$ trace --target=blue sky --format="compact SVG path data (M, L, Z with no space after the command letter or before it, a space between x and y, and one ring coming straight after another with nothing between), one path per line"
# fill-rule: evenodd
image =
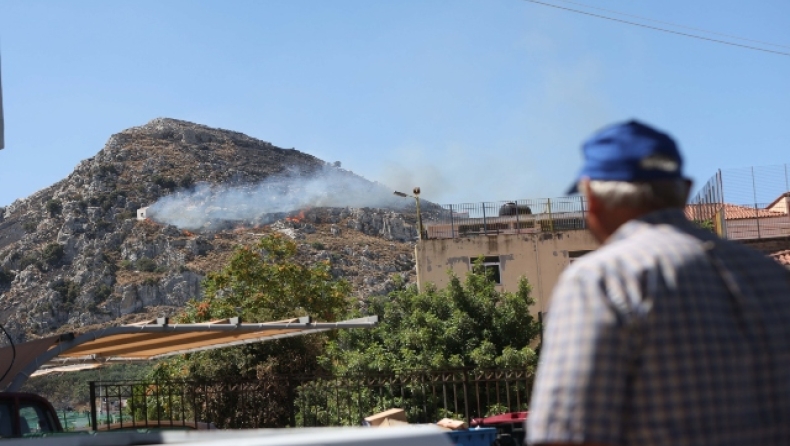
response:
M0 43L7 149L0 151L0 207L65 178L80 161L97 154L111 134L158 117L170 117L239 131L282 147L298 149L400 190L419 185L426 200L449 203L562 196L581 164L579 143L600 126L629 118L642 119L676 136L686 156L687 172L700 185L721 168L790 163L790 57L749 50L647 30L517 0L115 1L0 1ZM588 5L787 46L764 47L790 53L790 1L745 2L730 0L578 0ZM555 4L585 9L559 0L545 0Z

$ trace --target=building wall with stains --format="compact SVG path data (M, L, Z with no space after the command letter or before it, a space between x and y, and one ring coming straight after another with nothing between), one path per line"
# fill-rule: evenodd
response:
M575 230L563 232L526 234L482 235L451 239L433 239L421 240L415 249L415 253L418 283L421 289L428 283L432 283L441 289L449 283L448 270L463 278L471 268L472 262L479 256L498 259L500 283L497 287L501 290L516 291L519 279L523 276L527 278L532 287L532 296L537 300L532 309L534 314L547 311L552 290L560 274L566 266L576 258L596 248L599 244L587 230Z

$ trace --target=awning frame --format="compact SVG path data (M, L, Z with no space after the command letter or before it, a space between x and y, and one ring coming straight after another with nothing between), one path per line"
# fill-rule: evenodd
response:
M309 316L289 320L264 323L241 323L239 317L207 323L189 324L169 324L166 317L144 323L111 327L71 336L61 336L46 350L39 353L13 375L13 381L8 378L3 382L8 383L5 391L18 391L27 379L38 369L83 363L109 363L147 361L182 354L298 336L337 329L370 328L378 324L378 316L373 316L337 322L314 322ZM126 346L123 351L135 351L134 345L142 347L143 343L134 336L125 337L129 342L116 345L106 342L109 337L122 335L173 334L200 334L203 333L228 333L225 337L219 336L217 342L212 342L209 337L201 336L197 346L189 347L189 340L185 339L184 348L179 348L179 342L174 342L165 336L147 339L158 340L164 352L145 356L125 355L104 355L100 353L91 353L90 345L93 343L97 352L103 349L111 350ZM68 351L81 349L87 352L83 355L69 355ZM16 346L17 350L25 349L25 343ZM99 341L105 339L104 344Z

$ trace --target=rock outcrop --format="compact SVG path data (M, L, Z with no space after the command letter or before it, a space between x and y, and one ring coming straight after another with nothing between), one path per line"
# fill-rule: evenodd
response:
M329 164L301 151L280 148L242 134L171 119L156 119L141 127L132 128L111 136L105 147L92 158L82 161L66 179L0 209L0 321L19 340L86 326L110 324L167 313L174 314L190 299L202 299L200 283L208 271L220 269L236 245L253 243L263 234L277 230L300 243L300 256L307 261L330 260L335 275L349 279L359 299L391 290L394 273L413 281L413 245L416 235L414 211L407 199L403 209L388 208L320 207L299 210L299 216L280 215L264 227L248 227L238 224L233 227L196 233L150 220L137 220L136 211L166 196L200 185L250 185L296 168L305 176L325 168Z

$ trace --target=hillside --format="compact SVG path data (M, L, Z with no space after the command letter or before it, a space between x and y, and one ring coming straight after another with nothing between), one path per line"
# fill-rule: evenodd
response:
M240 133L164 118L114 134L93 158L82 161L68 177L47 188L0 210L0 320L17 341L48 334L177 313L188 299L201 299L200 282L208 271L219 269L236 245L252 243L263 234L276 230L300 242L300 257L306 261L330 260L334 274L349 279L360 301L370 295L388 291L393 273L413 281L413 242L416 237L413 201L395 197L383 186L297 150L280 148ZM137 220L137 209L147 207L149 220Z

